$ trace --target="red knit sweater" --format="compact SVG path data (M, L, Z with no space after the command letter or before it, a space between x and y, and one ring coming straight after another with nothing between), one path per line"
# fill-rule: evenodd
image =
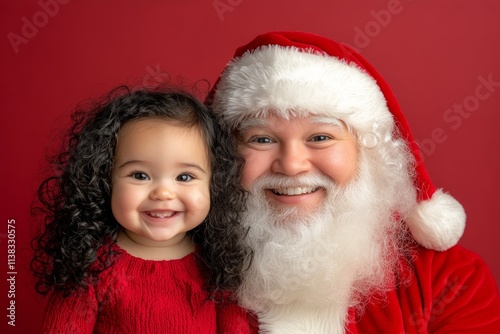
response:
M87 291L75 293L65 298L56 292L50 297L45 314L42 333L72 334L89 333L123 334L130 333L189 333L197 334L220 333L241 334L249 332L248 318L245 311L233 304L222 307L207 299L207 293L203 290L200 270L196 262L194 253L178 260L162 261L144 260L123 252L115 264L100 274L98 285L90 286Z

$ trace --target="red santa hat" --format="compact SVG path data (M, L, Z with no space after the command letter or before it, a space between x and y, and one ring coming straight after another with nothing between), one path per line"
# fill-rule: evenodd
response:
M389 86L371 64L351 48L323 37L303 32L271 32L258 36L249 43L237 49L234 56L225 69L207 98L207 103L234 129L245 119L251 117L264 117L271 111L282 117L303 116L314 114L341 119L358 134L369 134L385 128L391 134L396 126L399 134L407 143L415 159L415 173L414 184L417 194L417 203L406 222L415 240L428 249L445 250L455 245L463 234L465 223L465 213L461 204L448 194L434 186L425 168L419 148L412 135L409 126L395 97Z

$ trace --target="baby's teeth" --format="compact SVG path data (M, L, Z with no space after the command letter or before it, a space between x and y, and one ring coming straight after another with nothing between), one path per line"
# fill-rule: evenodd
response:
M152 217L159 218L163 219L164 218L171 216L171 214L167 213L156 213L150 212L150 214Z

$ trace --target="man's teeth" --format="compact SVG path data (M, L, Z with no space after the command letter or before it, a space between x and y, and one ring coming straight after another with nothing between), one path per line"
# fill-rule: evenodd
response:
M172 211L168 212L148 212L149 215L156 218L165 218L170 217L175 213Z
M314 192L317 188L309 187L292 187L294 188L275 189L271 190L275 193L281 195L297 195L306 194Z

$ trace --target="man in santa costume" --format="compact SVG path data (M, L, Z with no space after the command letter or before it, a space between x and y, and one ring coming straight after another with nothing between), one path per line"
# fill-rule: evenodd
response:
M248 227L247 243L255 252L237 295L241 304L258 316L260 333L500 333L500 299L494 279L484 262L476 255L456 245L464 230L466 217L462 206L450 195L434 186L426 171L420 153L401 110L388 85L374 68L351 48L320 36L298 32L274 32L261 35L238 49L209 94L207 102L237 137L241 154L246 161L242 176L242 184L249 192L248 207L242 223Z

